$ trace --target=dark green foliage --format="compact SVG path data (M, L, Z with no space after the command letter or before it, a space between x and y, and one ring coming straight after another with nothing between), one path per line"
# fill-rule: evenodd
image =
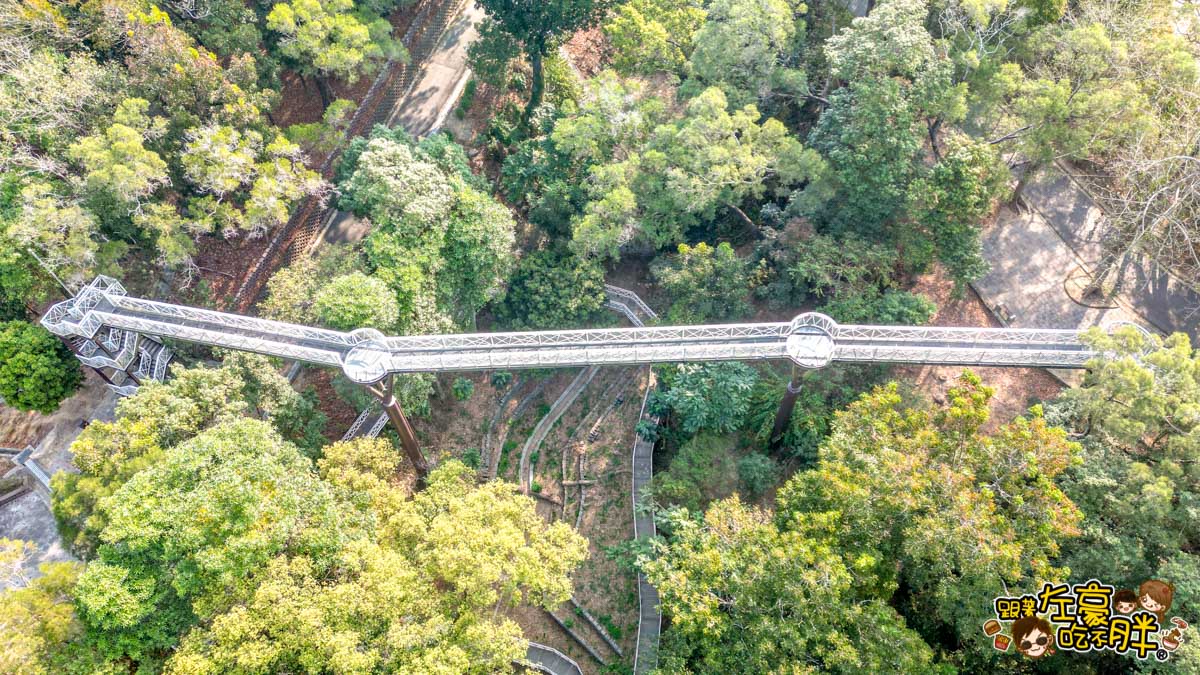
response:
M26 307L27 302L40 300L50 292L50 280L37 268L35 260L25 252L18 249L15 242L6 237L3 229L10 214L0 215L0 322L28 319ZM0 182L0 199L7 184Z
M740 362L719 362L703 364L687 364L664 370L665 391L656 392L652 397L655 407L669 409L673 421L686 434L691 435L703 431L726 433L739 429L745 423L758 375L754 368Z
M657 260L652 268L654 276L673 300L667 319L674 324L685 324L727 321L742 318L748 313L749 277L746 262L739 258L728 243L723 242L714 247L701 243L693 247L681 243L675 256Z
M754 452L739 459L737 465L737 471L741 488L752 498L757 498L761 496L779 480L779 467L773 459L761 453Z
M835 364L818 372L803 374L800 384L801 390L797 397L792 415L775 451L780 458L798 460L803 467L815 461L819 447L829 433L835 413L880 381L885 372L885 367ZM759 447L767 447L779 406L788 381L771 369L764 369L767 374L755 386L745 428L754 432Z
M710 501L730 496L737 488L738 469L734 454L735 438L705 433L696 436L681 446L670 462L668 469L655 475L653 481L654 496L659 504L685 507L694 512L702 510Z
M1087 339L1104 357L1095 360L1081 387L1066 391L1046 409L1048 418L1078 433L1082 441L1082 461L1068 472L1062 488L1084 513L1078 538L1064 543L1061 563L1070 568L1073 582L1098 577L1121 588L1134 588L1146 579L1161 579L1177 586L1170 615L1191 616L1200 609L1200 531L1194 513L1200 501L1200 473L1194 461L1200 438L1200 421L1191 413L1200 403L1200 358L1187 336L1178 333L1165 339L1145 337L1128 326L1109 337L1094 328ZM1103 658L1097 667L1121 668L1121 658Z
M994 147L956 136L950 140L941 160L923 177L910 186L910 216L936 249L936 255L955 281L957 293L961 294L967 284L987 272L987 264L982 258L979 237L979 225L1005 190L1009 173Z
M508 34L499 23L488 17L478 27L479 37L468 48L468 58L473 77L494 88L501 88L507 85L513 60L521 55L521 45Z
M23 299L25 293L9 293L0 286L0 322L5 323L16 320L26 320L28 316L27 308Z
M860 295L841 298L825 305L821 310L842 323L849 323L883 325L922 325L928 323L936 312L936 305L925 296L905 291L889 289L881 293L865 293Z
M427 418L431 411L429 398L434 392L434 379L432 375L422 373L401 375L394 377L395 394L406 414ZM343 374L339 373L331 379L332 388L337 395L357 410L364 410L375 402L374 397L359 384L348 379Z
M463 463L473 470L479 470L481 462L481 452L479 448L469 448L464 451L462 459Z
M506 198L513 204L528 206L531 219L555 235L570 236L570 219L581 212L587 198L580 167L575 166L569 154L559 150L546 128L540 137L525 140L515 145L507 155L501 168L500 187ZM535 216L534 211L544 212Z
M613 0L562 0L555 2L543 2L539 0L481 0L480 5L495 26L485 28L485 35L494 32L506 35L510 41L520 45L529 59L532 71L532 83L530 97L526 107L525 118L529 118L541 102L545 87L543 63L558 39L566 37L598 20L607 8L615 4ZM501 47L490 46L501 41L498 37L488 40L489 47L486 51L490 62L499 63L503 58Z
M561 237L565 238L570 236L572 219L581 213L586 197L585 192L581 186L561 180L556 180L546 185L542 191L529 206L528 220L542 228L553 237ZM509 168L507 160L504 167Z
M18 320L0 324L0 397L7 405L17 409L50 414L77 389L82 381L82 373L78 361L62 341L40 326Z
M314 387L310 386L303 391L293 405L288 406L275 413L272 421L284 439L294 444L307 456L313 459L319 458L321 449L327 442L323 432L329 419L318 407L318 398Z
M609 615L602 615L596 618L614 640L620 640L623 633L621 627L617 625Z
M492 374L490 381L494 389L501 390L506 389L512 382L514 378L513 374L508 371L497 371Z
M474 391L474 382L467 378L463 377L459 377L454 380L451 388L454 397L460 401L465 401L470 398Z
M826 235L803 235L798 223L790 223L783 229L767 228L768 235L756 250L764 283L755 292L777 307L795 307L807 301L818 301L821 311L844 323L891 324L919 325L928 322L936 311L936 306L923 296L895 289L894 271L899 259L898 252L884 245L871 243L854 236L839 238Z
M660 435L660 426L649 420L642 419L637 422L635 431L637 435L648 442L652 443L656 442Z
M640 570L638 566L638 558L649 558L652 554L652 545L650 539L625 539L603 549L605 557L614 562L621 570L636 574Z
M908 199L908 187L917 175L924 144L924 133L918 123L918 112L904 94L900 83L890 78L879 81L858 81L836 91L831 98L831 103L810 136L809 143L826 157L837 181L838 198L829 202L829 210L822 216L835 231L853 233L876 240L885 238L888 224L902 216Z
M790 282L807 296L819 301L830 302L859 296L891 285L899 253L891 248L853 236L839 238L823 235L817 235L792 243L790 254L786 260L787 267L783 270Z
M604 276L603 269L597 264L579 259L572 255L549 250L543 250L528 254L521 259L511 277L508 292L503 302L496 307L496 316L504 325L521 330L582 327L602 307L604 300L603 284Z
M473 104L479 81L475 77L471 77L465 86L459 101L455 109L455 116L459 119L465 119L467 113Z

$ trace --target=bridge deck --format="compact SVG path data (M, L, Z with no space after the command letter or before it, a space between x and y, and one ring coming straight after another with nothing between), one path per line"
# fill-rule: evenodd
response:
M74 298L54 306L43 319L43 325L59 335L91 338L102 326L345 368L353 355L373 361L380 373L430 372L726 360L792 359L809 367L821 367L830 361L923 363L940 365L1082 367L1094 354L1074 330L1045 330L841 325L820 314L806 313L789 323L732 324L384 337L372 330L348 333L129 297L116 281L101 277Z

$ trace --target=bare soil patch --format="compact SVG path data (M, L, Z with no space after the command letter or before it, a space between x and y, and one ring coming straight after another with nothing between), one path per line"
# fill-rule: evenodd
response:
M272 120L280 129L294 124L318 122L325 111L318 86L313 78L303 78L293 71L286 71L281 75L280 102L272 112ZM339 80L330 81L329 88L333 98L361 102L378 74L378 70L361 76L352 83ZM397 39L402 38L416 16L422 2L413 2L397 9L387 18L393 27L392 36ZM314 159L314 166L323 161L323 157Z
M332 386L332 380L338 371L328 368L304 367L292 384L297 390L302 391L312 386L318 398L318 407L328 418L324 431L325 437L332 442L340 440L358 416L358 412L352 406L337 395Z
M564 46L573 66L586 78L593 77L608 64L611 47L607 37L599 26L594 27L576 32Z
M1064 385L1043 368L1008 368L982 367L973 369L989 387L994 388L995 394L991 402L991 417L987 427L993 429L1026 412L1032 404L1052 398L1064 389ZM993 316L973 289L968 288L962 298L952 298L953 283L942 270L917 277L909 290L926 295L937 304L938 310L930 324L943 326L1002 327L999 321ZM953 386L957 377L965 369L954 366L896 366L893 371L893 379L911 382L915 388L939 403L944 402L946 390Z
M0 403L0 446L22 448L28 445L36 445L54 427L60 425L76 425L81 421L89 419L92 411L109 392L102 379L90 369L85 367L83 385L74 395L63 402L57 411L47 416L36 412L22 412Z
M213 308L231 309L234 296L245 278L262 256L272 239L269 233L265 236L249 237L245 236L229 239L210 234L201 236L197 241L197 250L193 260L199 267L199 278L193 281L193 286L188 286L188 291L210 297ZM196 291L195 284L202 284L207 290Z
M469 454L477 453L481 446L484 430L503 392L497 391L490 383L491 372L470 372L466 373L446 373L438 376L437 394L430 400L431 414L427 417L409 416L421 443L430 462L438 462L451 457L463 459ZM466 378L475 384L472 394L466 401L459 401L452 393L453 382L460 377Z

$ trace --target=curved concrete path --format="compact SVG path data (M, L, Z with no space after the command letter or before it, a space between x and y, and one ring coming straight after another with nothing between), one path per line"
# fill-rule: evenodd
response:
M526 659L529 664L524 664L539 672L546 673L550 675L583 675L581 668L576 662L564 654L553 648L546 645L530 642L527 651Z
M523 446L519 466L519 475L521 491L528 494L532 480L532 467L529 460L533 450L540 447L545 438L558 420L573 403L599 371L600 366L593 365L582 369L553 404L550 411L539 421L529 438Z
M634 662L634 675L652 672L656 668L661 625L660 599L657 590L649 583L644 574L638 574L639 620ZM634 517L634 538L640 540L646 540L654 537L656 533L653 515L644 510L643 498L652 480L654 444L643 439L635 430L632 454L632 498ZM642 403L639 419L645 419L645 411L648 398L655 385L653 371L647 369L648 381Z

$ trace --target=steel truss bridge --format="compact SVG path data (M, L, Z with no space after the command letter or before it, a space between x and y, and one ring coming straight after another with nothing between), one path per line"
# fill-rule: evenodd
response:
M171 353L161 343L166 338L341 368L347 377L368 389L380 402L419 478L429 470L415 434L393 394L393 375L404 373L740 360L788 360L801 369L816 369L834 362L875 362L980 366L1035 366L1057 368L1082 368L1095 354L1075 330L842 325L822 313L803 313L788 322L545 331L403 336L389 337L371 328L342 332L130 297L116 280L101 275L74 297L53 306L40 321L49 331L68 339L85 365L117 371L134 379L161 379ZM609 286L609 306L641 323L632 307L651 319L655 315L634 293ZM799 389L794 374L776 417L777 432L789 418ZM133 387L106 377L119 393L131 393ZM127 371L136 350L138 372Z
M54 334L90 342L103 352L106 344L92 341L104 328L107 341L120 332L180 340L341 368L351 380L367 385L398 373L459 371L734 360L788 360L804 368L821 368L832 362L877 362L980 366L1032 366L1081 369L1096 354L1081 341L1078 330L843 325L820 313L804 313L789 322L435 335L387 336L372 328L342 332L131 297L117 281L101 275L73 298L51 307L41 323Z

